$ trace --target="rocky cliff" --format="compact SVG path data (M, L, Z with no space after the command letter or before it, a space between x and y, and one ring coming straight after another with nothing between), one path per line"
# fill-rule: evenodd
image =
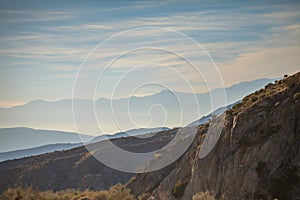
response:
M300 92L300 72L292 76L268 85L264 88L246 97L238 104L221 117L225 117L225 123L219 140L210 153L203 158L199 158L199 153L208 129L209 123L199 127L195 140L188 150L178 161L159 171L138 175L127 184L135 196L141 199L235 199L300 199L300 193Z
M164 168L157 171L135 175L114 170L102 164L97 160L83 147L10 161L0 162L0 192L10 187L23 186L23 187L32 186L42 190L59 190L71 188L80 189L92 189L97 190L106 189L117 183L127 183L126 187L130 189L137 199L168 199L172 200L179 199L228 199L232 200L249 199L299 199L300 193L300 73L298 73L268 86L246 97L238 104L213 121L224 119L224 125L219 139L210 153L204 157L199 156L200 149L203 149L205 139L211 137L208 133L209 128L213 126L212 121L201 126L195 127L197 131L196 135L186 152L176 161ZM137 153L154 151L170 143L178 133L187 133L194 127L185 127L159 132L148 138L141 138L133 137L113 139L114 143L123 149ZM91 145L92 152L100 152L105 145L105 140ZM177 148L184 140L179 141L169 148ZM162 157L154 156L153 163ZM185 139L191 139L189 134Z

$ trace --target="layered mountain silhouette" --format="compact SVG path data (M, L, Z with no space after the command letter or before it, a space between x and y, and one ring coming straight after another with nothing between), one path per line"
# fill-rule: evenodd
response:
M0 152L5 152L37 147L44 145L64 143L76 143L89 142L93 137L93 136L68 132L49 130L38 130L29 128L21 127L15 128L0 128L0 139L1 141Z
M118 130L128 130L143 127L160 127L164 126L169 127L183 126L192 122L202 116L207 115L217 108L226 106L239 100L244 96L262 87L266 84L275 80L271 79L259 79L253 81L240 83L225 89L227 100L225 105L221 102L215 101L211 103L211 95L224 92L223 89L216 89L210 92L212 93L194 94L168 91L164 90L158 93L152 95L141 97L132 97L121 99L111 100L103 98L99 99L94 102L89 100L74 99L73 105L75 109L75 123L80 133L88 133L93 135L97 135L118 132ZM74 131L74 122L72 110L72 99L68 99L52 102L39 100L33 101L24 105L10 108L0 108L0 127L13 127L17 126L26 127L33 127L39 129Z
M38 155L62 150L66 150L77 147L81 146L88 143L93 143L106 140L132 136L149 137L154 134L161 131L169 130L170 128L166 127L146 128L134 129L113 134L104 134L96 137L85 135L80 134L77 138L74 133L71 133L69 138L64 138L65 135L70 133L60 131L40 130L31 129L29 128L20 127L18 128L8 128L0 129L0 134L2 131L2 137L6 142L6 146L10 146L15 147L15 143L19 141L14 139L15 136L19 137L21 132L22 136L33 143L30 147L26 146L25 148L21 145L18 146L19 150L4 149L0 154L0 162L2 161L15 159ZM221 107L208 115L204 116L199 119L189 124L188 126L192 126L199 125L206 123L211 120L213 116L218 116L222 114L229 109L239 102L236 102L225 107ZM12 137L10 139L8 138L4 139L5 135L9 135ZM53 134L53 137L49 137L49 134ZM74 135L76 138L74 139ZM62 143L67 142L69 143Z
M297 199L300 195L300 163L299 159L300 155L300 72L273 84L269 84L252 94L245 97L238 103L224 113L202 125L196 126L197 130L196 136L192 138L189 134L192 127L177 128L159 132L144 138L132 136L102 141L90 144L89 152L83 147L10 161L0 162L0 191L4 191L10 187L22 186L23 187L32 186L42 190L58 190L74 188L83 190L88 189L99 190L108 188L117 183L123 183L137 199L236 199ZM161 149L172 141L178 133L186 133L185 140L178 140L168 149L161 150L159 154L154 155L149 165L165 158L172 149L180 148L182 143L186 140L192 139L192 143L184 154L171 164L159 170L147 173L133 174L117 171L106 166L92 156L102 153L108 142L112 142L119 147L125 150L137 153L142 152L151 152ZM219 140L209 154L203 158L199 157L199 153L205 141L215 136L208 133L209 128L214 126L214 122L223 119L225 120Z
M197 120L187 125L188 126L192 126L201 125L210 121L213 117L217 117L223 114L224 114L225 111L232 108L235 105L241 102L239 101L236 102L231 104L225 107L222 107L217 109L208 115L204 116Z
M10 160L18 158L22 158L32 156L53 152L55 151L66 150L88 144L106 140L132 136L149 137L149 134L154 134L160 131L170 130L166 127L159 127L157 128L146 128L134 129L126 131L113 134L106 134L95 137L92 136L66 132L58 131L42 130L38 130L27 128L10 128L0 129L0 138L7 143L2 145L2 152L0 152L0 161ZM16 145L20 142L17 138L24 140L20 145ZM17 150L10 150L17 148L21 148Z

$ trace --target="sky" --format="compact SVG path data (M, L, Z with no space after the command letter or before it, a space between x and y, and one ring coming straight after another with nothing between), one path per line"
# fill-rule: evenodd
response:
M260 78L273 78L297 72L300 68L300 2L292 1L223 1L96 1L43 1L31 0L17 1L0 1L0 107L9 107L40 99L51 101L71 98L75 90L76 98L123 98L131 95L140 96L147 95L165 89L183 92L191 90L200 93L210 89L222 86L227 87L240 82L254 80ZM179 56L184 55L200 69L201 73L195 73L195 69ZM103 75L106 64L114 60L111 66ZM73 88L75 79L79 83L78 90ZM141 49L124 53L127 49L132 50ZM98 46L94 53L88 54ZM82 64L89 54L87 62Z

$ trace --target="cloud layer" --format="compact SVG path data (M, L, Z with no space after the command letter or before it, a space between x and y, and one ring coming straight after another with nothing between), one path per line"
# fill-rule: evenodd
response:
M0 96L1 106L13 105L17 102L26 102L36 99L57 100L71 97L74 79L81 63L92 49L107 38L126 30L144 27L151 27L166 28L181 32L192 38L203 46L209 53L219 68L225 87L246 80L252 80L263 77L272 78L299 71L299 64L300 42L299 38L300 28L300 4L292 1L278 2L236 2L230 3L193 1L177 2L171 1L157 2L153 1L147 2L142 1L111 3L100 3L96 1L89 4L81 5L77 2L69 3L62 3L54 1L50 3L35 3L31 0L18 5L13 2L1 2L0 19L1 28L0 39L0 88L1 92ZM136 32L118 43L111 46L107 45L102 54L94 58L94 68L86 72L86 85L90 84L88 79L96 74L97 69L103 69L101 62L111 60L120 54L120 50L134 44L144 47L154 47L159 46L189 55L189 59L208 69L211 64L208 57L204 56L191 45L172 36L158 40L149 40L149 35L159 38L161 33L149 30ZM109 85L134 67L144 64L154 63L173 67L188 79L198 92L204 92L208 89L203 86L204 80L195 75L193 71L180 60L166 54L138 52L132 56L125 57L116 64L107 75L105 84ZM176 77L153 65L148 75L153 77L153 81L161 80L172 85L172 89L183 92L187 90ZM213 86L216 74L211 74L204 78ZM157 91L152 88L135 95L143 95ZM109 96L111 87L107 87L107 91L101 94L104 98ZM139 73L133 74L132 79L140 77ZM119 98L126 96L126 93L115 96Z

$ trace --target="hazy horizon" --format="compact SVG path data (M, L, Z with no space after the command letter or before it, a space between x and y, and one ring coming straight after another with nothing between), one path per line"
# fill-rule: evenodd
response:
M271 78L280 77L284 74L294 74L298 69L300 46L299 47L300 15L298 11L300 7L299 3L293 1L277 2L263 2L257 1L226 4L217 1L213 2L191 1L181 2L167 1L161 2L157 1L147 2L142 1L114 2L92 1L83 5L77 1L60 3L60 1L40 2L30 0L25 2L4 1L0 2L1 30L0 36L1 82L0 107L7 107L24 103L37 99L55 100L71 98L74 80L77 72L83 60L94 47L109 37L131 29L137 29L145 27L164 28L179 31L195 40L205 48L218 66L225 87L244 81L254 80L260 78ZM177 60L170 60L170 55L159 55L154 52L147 56L140 52L144 63L151 63L154 57L160 64L174 66L178 72L187 77L196 93L207 91L201 77L195 77L193 72ZM137 66L136 58L129 55L115 64L114 68L108 72L107 79L102 82L106 85L100 97L109 98L112 86L132 65ZM163 81L171 86L174 91L183 92L189 89L170 70L166 71L159 66L152 66L147 69L147 75L154 81ZM207 65L208 58L200 55L185 41L178 46L173 34L159 46L182 52L189 52L189 59L203 66ZM145 35L147 31L136 32L133 38L128 37L127 41L141 45L156 46L157 41L145 41ZM112 59L117 53L114 48L118 46L122 49L125 43L113 44L103 47L106 53L97 57L102 60ZM137 95L155 93L163 88L149 86L137 91ZM87 69L86 74L88 78L83 77L82 84L88 84L95 71ZM126 89L130 89L133 83L127 82L127 86L116 94L116 98L126 96ZM213 75L208 73L206 79L212 88L221 86L213 81ZM136 80L141 75L136 69L132 75ZM83 93L77 95L83 98L91 96ZM150 30L151 36L155 36L155 32ZM205 72L206 68L200 69Z
M60 99L53 100L43 99L34 99L29 101L14 105L8 105L0 106L0 108L4 108L4 109L16 107L26 105L26 104L38 101L51 102L57 102L66 100L70 100L73 98L71 97L72 98ZM167 90L161 89L163 90L152 92L154 93L149 93L141 95L125 96L123 97L110 99L105 97L101 97L96 99L96 101L101 99L114 100L120 100L132 97L137 97L137 98L141 97L145 97L154 95L160 93L164 91L169 91ZM242 83L247 83L255 81L264 80L269 80L271 81L275 79L280 79L280 77L274 77L272 78L268 77L264 77L266 78L261 78L253 80L248 81L244 81L237 83L234 84L227 87L225 88L230 88L234 86L238 85ZM93 99L84 99L76 98L76 100L91 101L93 101ZM185 92L173 91L171 92L178 93L187 93ZM219 89L223 89L221 88L215 88L212 90ZM204 94L204 92L202 93L196 93L199 94Z
M292 1L279 2L275 1L269 2L254 1L250 2L237 2L225 4L221 1L208 2L198 1L118 1L114 2L92 1L85 3L78 1L59 1L43 2L29 0L24 2L0 1L0 23L1 27L0 38L0 107L1 127L24 126L33 128L70 131L76 131L76 127L82 127L77 131L87 133L110 133L142 127L183 126L202 116L236 101L254 90L264 86L260 84L250 89L246 87L228 94L223 90L214 90L218 88L223 89L244 82L267 78L272 79L297 72L299 67L300 42L299 38L300 26L300 3ZM42 105L41 100L52 102L71 98L93 100L105 98L111 102L89 103L80 103L76 100L73 104L60 102L59 106ZM161 91L171 91L169 95L159 95ZM188 97L182 97L181 93L186 93ZM204 95L203 99L194 97Z

